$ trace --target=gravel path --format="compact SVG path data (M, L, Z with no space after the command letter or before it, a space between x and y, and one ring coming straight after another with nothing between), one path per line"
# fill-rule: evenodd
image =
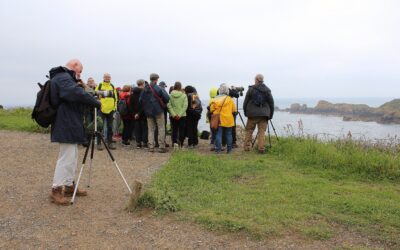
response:
M255 249L314 249L329 248L333 245L324 245L320 242L312 242L294 237L287 237L258 241L249 238L244 235L230 234L207 231L200 226L190 222L177 220L173 215L158 217L149 212L133 213L129 214L123 210L128 201L127 190L117 172L111 163L105 151L95 153L92 183L88 197L77 197L75 205L64 207L55 205L50 202L49 197L54 168L58 153L58 145L49 143L49 135L18 132L0 131L0 212L0 249L58 249L62 248L95 249L240 249L248 248ZM129 183L136 179L148 183L153 173L169 158L169 154L154 154L138 149L120 147L113 152ZM82 180L86 184L87 171ZM80 148L81 160L84 149ZM204 153L209 148L204 145Z

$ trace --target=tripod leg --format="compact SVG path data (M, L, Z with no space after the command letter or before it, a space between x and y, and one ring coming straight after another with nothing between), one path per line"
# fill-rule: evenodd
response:
M89 188L90 187L91 179L92 167L92 163L94 156L94 146L96 142L96 134L94 133L92 137L92 142L90 146L91 146L91 152L89 168L89 175L87 187Z
M112 162L118 171L125 184L128 189L129 193L132 193L132 191L124 176L117 163L108 146L105 142L105 141L102 135L98 134L96 135L101 137L100 138L106 149L112 161Z
M279 139L276 132L275 128L272 122L272 120L270 120L271 125L272 127L277 140L278 142L279 140Z
M256 142L258 135L257 133L253 141L252 142L252 147L253 149Z
M89 150L91 144L93 139L91 138L89 142L89 146L86 149L82 163L82 164L79 175L77 181L75 185L75 189L74 190L73 195L70 202L71 204L71 206L74 202L78 188L83 171L85 165Z
M267 126L268 130L267 129L268 133L268 137L269 143L269 147L272 148L271 140L270 131L270 126L268 122L267 124L268 128Z

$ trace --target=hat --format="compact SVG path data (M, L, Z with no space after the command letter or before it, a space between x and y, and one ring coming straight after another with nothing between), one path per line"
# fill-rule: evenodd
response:
M167 86L167 84L163 81L162 80L159 84L160 87L166 88Z
M157 80L159 79L159 75L155 73L151 73L153 74L150 74L150 81Z
M122 88L118 87L117 86L116 91L121 91L121 89Z

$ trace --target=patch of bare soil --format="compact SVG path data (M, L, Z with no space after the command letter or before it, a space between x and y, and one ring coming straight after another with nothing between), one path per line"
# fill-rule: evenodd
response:
M150 212L128 213L123 210L129 199L127 190L105 151L96 151L93 164L92 184L87 197L77 197L75 205L63 207L52 204L49 199L53 174L58 152L58 145L49 143L49 135L17 132L0 131L0 249L20 249L35 248L58 249L70 248L87 249L237 249L249 248L254 249L315 249L332 248L336 246L351 246L353 238L336 241L324 242L304 240L294 236L257 241L245 235L241 235L208 231L193 223L180 221L173 215L155 216ZM120 146L113 152L129 183L138 178L145 183L149 182L152 175L158 169L169 159L170 154L149 153L143 150L122 147ZM86 170L82 180L82 187L86 186L88 173ZM84 149L80 147L80 160L83 156ZM206 150L207 146L203 141L203 148Z

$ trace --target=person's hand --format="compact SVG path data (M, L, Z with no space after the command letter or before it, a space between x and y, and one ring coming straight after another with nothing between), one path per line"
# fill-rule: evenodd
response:
M135 120L138 120L139 118L139 114L135 114L134 117Z
M179 120L180 118L181 117L177 115L173 118L176 120Z

